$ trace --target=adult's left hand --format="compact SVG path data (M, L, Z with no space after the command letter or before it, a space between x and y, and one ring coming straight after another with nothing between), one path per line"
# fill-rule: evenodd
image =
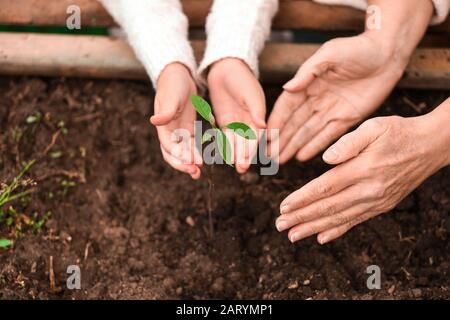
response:
M356 225L392 209L404 198L432 174L450 163L450 132L448 125L450 121L450 99L440 109L421 117L403 118L396 116L371 119L365 122L356 130L344 136L328 149L323 156L324 161L337 166L290 195L280 205L281 216L276 220L276 227L280 232L289 229L288 236L292 243L318 233L317 240L321 245L341 236Z

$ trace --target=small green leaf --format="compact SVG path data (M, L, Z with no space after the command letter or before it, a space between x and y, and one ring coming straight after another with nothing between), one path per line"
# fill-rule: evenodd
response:
M207 131L205 131L202 137L201 142L202 145L207 142L211 141L213 136Z
M219 150L219 153L223 160L224 160L226 164L231 165L232 165L231 156L231 145L226 136L220 129L214 129L216 133L216 136L217 146Z
M60 151L55 151L50 153L51 158L56 159L61 157L62 156L62 152Z
M215 121L214 117L212 113L211 107L206 100L205 100L199 96L193 94L190 98L191 102L198 113L207 121L213 126L215 126Z
M226 127L232 130L237 134L246 139L251 140L256 140L256 135L254 131L247 125L243 123L239 122L235 122L228 124Z
M0 248L6 248L12 245L12 241L7 239L0 239Z

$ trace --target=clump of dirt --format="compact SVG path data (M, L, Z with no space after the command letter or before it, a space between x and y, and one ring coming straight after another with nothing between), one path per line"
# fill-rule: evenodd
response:
M287 195L328 169L319 158L304 164L292 162L282 167L276 176L260 177L255 170L240 178L229 166L215 166L213 177L215 184L212 206L215 238L208 237L208 179L193 181L187 176L174 171L163 162L155 129L148 124L153 96L148 83L29 78L0 78L0 182L10 181L20 170L24 161L37 159L28 176L37 182L37 190L26 203L12 203L24 215L52 213L41 233L26 232L10 250L0 252L0 298L125 299L193 298L300 299L352 298L357 299L392 298L450 298L449 274L450 198L450 170L446 168L428 180L392 212L359 226L337 241L322 247L312 237L292 246L284 233L280 234L273 228L280 201ZM448 96L448 92L395 92L378 114L416 115L428 111ZM382 290L368 290L366 268L373 264L380 266L382 273ZM81 290L66 289L67 268L70 264L81 267ZM269 87L266 91L271 105L279 91ZM0 237L10 237L10 228L0 225ZM38 121L27 121L28 116L39 114ZM55 275L55 285L50 287L49 274Z

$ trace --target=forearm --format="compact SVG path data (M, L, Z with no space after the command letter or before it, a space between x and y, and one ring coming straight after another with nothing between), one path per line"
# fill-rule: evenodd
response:
M169 64L175 62L179 62L185 65L194 75L196 68L196 63L191 46L188 40L188 23L187 19L183 13L179 0L100 0L100 1L126 33L130 44L133 48L137 56L146 69L150 77L155 88L156 88L158 78L162 70Z
M433 2L430 0L411 0L403 1L381 0L369 0L367 4L376 6L377 11L368 13L365 34L371 37L380 43L381 50L390 55L395 59L397 59L406 66L413 52L424 35L433 15ZM380 19L379 24L375 19Z
M442 162L444 163L440 166L443 167L450 165L450 102L450 98L445 101L433 111L427 115L430 119L430 121L435 128L436 128L436 132L435 136L431 136L430 139L437 140L440 147L437 153L442 157Z
M258 74L258 56L262 50L265 42L270 35L271 21L278 7L278 0L215 0L209 16L208 17L206 27L208 37L205 55L199 69L199 73L205 76L205 72L211 64L221 59L228 57L238 58L244 61L257 76Z

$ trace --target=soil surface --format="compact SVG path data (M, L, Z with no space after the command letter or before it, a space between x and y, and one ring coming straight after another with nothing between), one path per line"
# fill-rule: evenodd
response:
M450 168L444 169L429 179L394 210L355 228L342 238L328 245L320 246L313 237L292 246L284 233L279 235L274 226L280 201L290 193L327 170L320 157L303 164L294 161L282 167L276 176L260 177L256 168L242 178L228 166L215 166L212 178L214 185L212 200L214 235L210 237L207 205L210 170L206 169L198 182L171 169L163 162L155 129L147 123L152 111L153 93L148 83L135 82L24 78L0 78L0 182L9 182L19 173L25 161L36 160L26 177L34 179L33 193L25 199L11 203L17 213L11 225L0 224L0 238L14 239L12 248L0 251L0 298L113 299L209 298L320 299L423 299L450 299L449 263L450 249ZM379 111L379 115L415 116L430 110L449 96L450 92L396 91ZM368 290L366 267L374 264L381 268L381 290ZM78 265L81 270L81 290L69 290L66 286L68 265ZM280 91L269 87L266 91L270 106ZM27 228L30 219L46 221L42 228Z

